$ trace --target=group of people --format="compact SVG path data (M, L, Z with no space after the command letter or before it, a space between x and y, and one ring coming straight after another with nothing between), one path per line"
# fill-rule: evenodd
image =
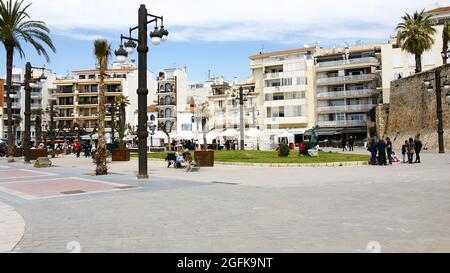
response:
M393 151L393 145L391 140L389 137L377 139L376 137L369 139L367 150L371 152L370 162L368 162L372 165L377 165L384 166L393 164L394 160L400 162ZM421 163L420 156L421 150L422 152L423 145L418 136L415 139L411 138L405 142L402 147L403 163L407 163L411 164L416 163ZM416 155L416 158L414 162L414 155Z
M355 139L352 137L350 137L348 142L347 144L347 139L344 137L342 140L342 146L343 152L344 152L348 151L353 152L354 150Z
M405 163L413 164L414 163L421 163L421 159L420 156L423 146L422 142L420 141L419 137L414 138L416 139L410 138L411 139L405 141L404 145L402 145L402 149L403 161ZM414 161L414 155L416 156Z

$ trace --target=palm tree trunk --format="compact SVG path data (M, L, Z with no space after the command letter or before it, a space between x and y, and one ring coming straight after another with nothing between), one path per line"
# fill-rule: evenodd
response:
M6 46L7 60L7 68L6 66L7 72L6 86L7 96L6 100L7 102L7 106L8 128L8 153L9 157L8 162L14 162L14 157L15 135L13 135L13 129L12 106L12 101L10 95L11 95L12 83L13 56L14 47L10 46Z
M207 145L206 129L207 120L205 119L203 119L202 122L202 130L204 145L204 149L207 150L208 144Z
M108 173L106 162L106 149L105 126L105 85L104 80L106 69L105 64L103 61L100 65L100 77L99 100L99 113L98 118L99 116L98 125L98 145L96 155L95 157L97 166L96 171L96 175L107 175Z
M416 73L418 73L422 72L422 67L421 54L417 53L416 55L415 53L416 70Z
M37 116L35 120L35 130L36 134L35 139L36 137L35 146L36 148L40 146L39 145L42 139L42 135L41 120L40 116Z

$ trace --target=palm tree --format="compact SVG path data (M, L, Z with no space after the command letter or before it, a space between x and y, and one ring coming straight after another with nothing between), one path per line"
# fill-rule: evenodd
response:
M425 15L424 10L420 12L416 12L412 15L406 13L402 18L403 22L399 24L396 29L398 32L397 36L400 44L403 51L409 52L411 54L415 55L416 69L416 73L420 73L422 70L422 66L421 57L424 52L431 49L434 44L433 36L436 32L432 25L431 16L429 15Z
M21 124L23 120L21 116L20 115L16 115L15 117L14 115L13 121L13 125L12 123L13 129L14 140L15 138L16 138L17 128L20 127L20 123ZM15 145L15 141L14 141L14 145ZM23 143L22 144L23 146Z
M44 110L42 109L33 109L31 112L31 113L35 118L35 147L37 148L39 145L42 139L42 118L44 114Z
M40 56L43 55L49 63L49 55L44 47L45 45L55 52L56 50L49 35L50 31L46 26L44 22L31 20L27 11L31 4L24 5L22 0L11 0L4 1L0 1L0 40L4 45L6 52L6 64L7 78L6 76L7 110L8 121L8 148L11 155L14 145L12 126L12 102L10 96L12 85L12 72L14 51L16 50L23 59L25 55L21 42L30 43L35 49ZM14 158L10 157L8 162L14 162Z
M210 118L211 113L210 115L209 104L207 103L202 103L198 109L198 115L201 120L202 124L202 128L204 145L204 146L206 150L207 144L207 136L206 138L207 130L207 124Z
M119 109L120 112L119 117L119 131L118 129L120 141L120 147L118 148L122 149L125 148L124 142L126 127L126 113L125 111L126 107L130 105L130 102L129 97L125 96L122 94L118 96L115 99L116 104Z
M443 64L447 64L448 57L447 54L449 48L450 36L450 25L449 21L445 21L443 31L443 48L442 53L445 54L441 57L443 57Z
M98 145L96 154L95 158L96 166L96 175L107 175L108 171L106 163L107 158L106 148L105 125L105 95L106 89L105 83L106 71L108 68L108 62L111 55L111 44L109 44L107 40L102 39L98 39L94 41L94 53L99 65L100 82L99 85L99 104L98 127Z

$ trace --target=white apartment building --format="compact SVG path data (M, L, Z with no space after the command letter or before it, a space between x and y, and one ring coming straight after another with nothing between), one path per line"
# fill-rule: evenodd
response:
M53 84L57 76L49 70L41 71L43 70L34 70L32 77L37 80L43 73L47 79L30 84L32 88L31 95L31 111L39 109L45 110L48 106L55 86ZM12 112L13 116L19 116L22 118L22 122L16 128L16 132L15 139L16 143L20 142L24 135L25 127L24 115L25 111L25 92L23 84L24 80L24 70L19 68L13 68L12 74L13 88L10 96L12 100ZM2 126L2 138L7 139L7 127L8 123L7 116L6 89L4 95L4 111ZM35 142L35 122L32 115L31 124L31 140Z
M157 96L158 120L166 125L166 130L171 132L192 131L192 124L186 122L186 116L189 116L190 121L193 113L189 113L190 109L190 105L188 103L188 82L186 69L170 68L172 69L165 69L164 72L159 73L159 76L157 80Z
M258 95L257 100L260 115L258 119L260 129L265 131L269 141L274 142L275 135L287 130L296 136L296 142L299 142L306 131L314 126L316 118L315 111L315 86L314 57L321 49L317 47L305 47L296 49L258 54L250 57L251 62L250 66L255 85L255 91Z
M91 132L97 127L97 123L99 107L99 69L92 70L83 70L73 71L71 75L57 78L54 83L55 89L53 96L56 101L55 110L59 113L55 119L58 123L63 123L65 128L71 127L76 123L87 132ZM107 71L108 76L105 80L106 88L106 108L110 107L113 100L118 96L122 94L130 99L130 104L126 109L126 123L137 129L137 123L135 117L135 113L138 108L138 97L137 93L138 85L138 77L137 68L127 63L123 64L115 63L112 68ZM151 72L147 71L149 98L150 102L154 100L154 96L151 91L156 89L156 84ZM107 113L106 120L106 131L111 132L111 115Z
M392 81L415 74L415 56L402 50L399 45L396 37L392 37L387 44L383 44L381 47L382 53L382 78L383 104L389 104L390 100L390 85ZM443 24L445 20L450 20L450 7L443 7L427 11L426 14L431 15L435 25L436 33L433 38L435 42L431 50L425 52L422 56L422 71L424 71L432 69L443 64L442 52L443 44L442 34L443 32Z
M316 57L316 61L317 115L318 134L321 138L331 140L340 139L344 134L348 140L350 135L351 136L361 140L367 137L367 123L370 119L369 114L377 105L378 99L378 92L377 87L379 80L380 58L381 48L376 45L362 45L343 48L337 48L323 52Z

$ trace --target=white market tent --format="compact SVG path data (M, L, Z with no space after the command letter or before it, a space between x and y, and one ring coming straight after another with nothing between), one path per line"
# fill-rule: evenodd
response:
M254 128L251 128L245 132L245 137L252 138L256 138L260 136L261 134L261 133L258 129Z
M193 132L189 131L182 131L177 134L177 139L180 140L191 140L196 139L196 135Z
M237 138L240 134L239 132L234 129L228 129L225 131L218 135L225 138Z

